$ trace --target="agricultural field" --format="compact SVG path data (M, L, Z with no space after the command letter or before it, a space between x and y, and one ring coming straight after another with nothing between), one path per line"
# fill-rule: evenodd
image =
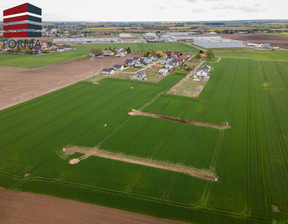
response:
M264 35L278 36L283 37L288 37L288 32L282 32L280 33L265 33Z
M40 55L36 56L32 55L24 55L0 54L0 65L11 66L15 67L28 68L35 68L67 61L72 60L82 60L87 59L90 49L95 48L99 48L103 50L110 47L112 48L116 47L126 48L131 47L132 52L136 52L140 53L145 51L149 49L153 49L161 51L180 51L183 53L196 53L197 49L182 43L128 43L122 44L118 43L113 43L109 44L87 44L75 45L73 46L74 50L63 52L54 52L47 55Z
M216 55L221 57L224 58L230 58L249 59L263 60L282 61L288 61L288 50L274 50L276 51L268 50L259 50L257 51L238 51L232 52L234 51L221 52L217 52L216 50Z
M186 76L177 73L169 75L157 83L142 82L119 79L100 79L97 85L84 81L4 110L0 112L0 186L11 189L39 193L117 208L159 217L203 224L217 223L222 224L241 223L283 223L288 220L288 121L287 117L288 63L271 61L226 59L222 58L221 62L213 64L215 70L206 86L198 98L191 98L166 94L169 89ZM188 167L205 172L213 173L218 178L217 182L161 168L157 168L96 156L82 157L84 153L66 154L61 150L66 147L96 148L125 157L136 158ZM157 114L197 121L213 125L201 126L170 120L145 116L129 116L132 109L152 114ZM68 161L80 157L84 158L79 163L72 165ZM229 124L231 128L225 129L214 127Z

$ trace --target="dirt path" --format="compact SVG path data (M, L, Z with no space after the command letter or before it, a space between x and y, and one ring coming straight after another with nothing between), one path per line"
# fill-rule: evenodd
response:
M146 116L155 118L159 118L173 121L178 122L190 124L198 126L209 127L221 130L228 129L232 127L229 124L221 125L220 125L212 123L198 121L185 119L180 118L176 117L169 116L157 114L146 112L144 112L140 110L132 110L132 112L129 112L129 115L134 116Z
M75 224L93 224L97 223L106 224L152 224L167 224L184 223L171 220L167 220L144 215L111 208L78 202L49 196L30 193L13 191L0 188L0 223L3 224Z
M70 155L76 153L76 152L81 153L85 155L80 157L78 162L77 163L84 159L89 157L90 156L94 156L130 163L161 169L166 170L172 171L174 172L187 174L194 177L210 181L215 181L216 176L214 175L216 174L206 170L202 170L191 167L186 166L179 164L168 163L159 161L132 156L125 155L120 153L115 153L95 148L75 147L77 146L73 147L70 147L65 149L65 151L66 155ZM76 159L72 159L69 164L75 164Z

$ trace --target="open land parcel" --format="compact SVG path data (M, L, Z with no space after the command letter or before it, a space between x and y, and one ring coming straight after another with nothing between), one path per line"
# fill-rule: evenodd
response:
M213 65L216 69L198 99L165 94L169 90L185 76L172 73L158 83L149 83L116 79L101 79L98 86L88 82L81 82L16 106L0 111L1 126L0 131L2 137L0 141L1 186L12 189L46 194L108 206L156 216L200 223L272 223L272 219L283 221L288 219L287 211L288 165L287 145L288 121L285 115L288 83L288 63L256 60L241 60L224 58L218 63ZM97 157L90 157L74 165L69 164L69 159L78 158L84 154L64 155L61 149L68 146L95 147L115 153L188 166L213 172L219 178L219 182L213 182L192 177L185 174ZM191 125L157 118L129 115L132 109L139 109L146 112L218 124L230 123L231 129L221 130ZM282 212L274 213L271 205L277 205ZM246 52L245 57L253 58L255 53Z

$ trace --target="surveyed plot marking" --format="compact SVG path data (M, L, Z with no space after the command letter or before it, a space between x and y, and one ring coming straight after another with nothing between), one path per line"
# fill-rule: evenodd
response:
M76 164L90 156L94 156L109 159L130 163L159 169L166 170L174 172L186 174L197 178L206 180L211 181L218 181L215 173L208 170L199 169L192 167L187 166L180 164L169 163L160 161L132 156L127 155L119 153L115 153L104 150L101 150L96 147L95 148L81 147L74 146L72 147L67 147L63 152L67 155L72 155L76 153L80 153L85 154L78 158L71 159L69 163L72 165Z
M228 129L232 127L228 124L220 125L212 123L205 122L192 120L184 119L178 117L174 117L165 115L157 114L146 112L144 112L140 110L133 110L132 108L132 112L127 113L132 116L144 116L169 120L176 122L184 123L193 125L198 126L209 127L221 130Z

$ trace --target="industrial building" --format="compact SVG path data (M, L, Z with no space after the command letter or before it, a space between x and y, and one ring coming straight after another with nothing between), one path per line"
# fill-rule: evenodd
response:
M194 40L194 44L201 47L206 48L238 48L243 47L243 41L227 39L223 38L219 36L213 36L209 37L195 37Z
M122 40L118 38L59 38L57 39L53 39L53 43L58 44L76 44L93 43L117 43L122 42Z

